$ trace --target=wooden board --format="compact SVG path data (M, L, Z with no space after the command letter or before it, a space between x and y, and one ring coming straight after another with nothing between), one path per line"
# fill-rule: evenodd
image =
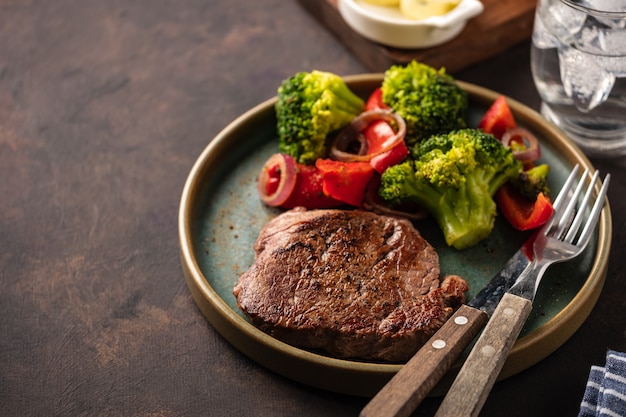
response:
M300 4L338 38L367 67L374 72L382 72L394 64L403 64L415 59L435 67L445 67L449 73L453 73L497 54L520 42L527 40L531 37L536 0L482 0L485 9L480 15L470 20L461 34L448 42L435 47L422 49L401 49L389 47L373 42L363 37L350 28L340 15L336 0L299 0Z

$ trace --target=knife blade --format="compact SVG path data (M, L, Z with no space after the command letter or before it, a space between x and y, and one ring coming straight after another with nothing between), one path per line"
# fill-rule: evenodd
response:
M520 275L530 266L532 258L532 247L537 233L527 239L521 247L479 292L468 303L461 306L428 341L392 378L370 401L361 411L360 417L398 417L409 416L413 411L450 369L457 359L484 326L503 296L512 286Z

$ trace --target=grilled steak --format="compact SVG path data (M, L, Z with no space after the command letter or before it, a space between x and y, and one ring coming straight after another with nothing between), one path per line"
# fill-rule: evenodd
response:
M410 358L464 301L468 283L458 276L448 276L440 284L438 256L435 250L407 220L360 211L328 210L307 210L298 208L283 213L272 220L262 230L254 246L256 256L254 264L239 279L234 291L239 306L258 327L280 340L295 346L322 351L336 357L401 362Z

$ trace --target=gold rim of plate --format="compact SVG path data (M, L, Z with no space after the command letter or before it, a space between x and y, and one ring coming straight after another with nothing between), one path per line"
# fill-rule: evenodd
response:
M181 260L185 279L194 300L210 324L230 343L247 356L267 368L290 379L313 387L344 394L372 397L403 365L362 362L332 358L291 346L276 339L258 329L231 308L212 287L204 275L194 254L192 235L194 200L202 193L203 181L213 165L219 162L219 155L229 147L229 135L244 125L253 125L262 119L272 115L276 97L258 105L242 115L227 126L210 142L192 167L183 189L179 212L179 235ZM545 358L568 340L587 318L601 293L607 270L612 234L610 208L607 201L599 221L596 253L587 279L572 300L550 320L516 341L498 380L513 376ZM533 110L507 96L509 105L520 125L531 126L543 143L549 143L558 148L562 158L573 166L577 162L584 168L594 169L584 153L558 129ZM382 74L364 74L343 77L353 90L371 91L382 82ZM461 81L457 81L473 101L489 106L500 94L491 90ZM433 391L433 395L441 394L454 377L450 372Z

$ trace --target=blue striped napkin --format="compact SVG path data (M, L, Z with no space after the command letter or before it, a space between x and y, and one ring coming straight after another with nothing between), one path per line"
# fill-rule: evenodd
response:
M626 354L609 350L607 354L605 367L596 366L592 366L578 416L581 417L593 417L598 416L621 417L626 416Z

